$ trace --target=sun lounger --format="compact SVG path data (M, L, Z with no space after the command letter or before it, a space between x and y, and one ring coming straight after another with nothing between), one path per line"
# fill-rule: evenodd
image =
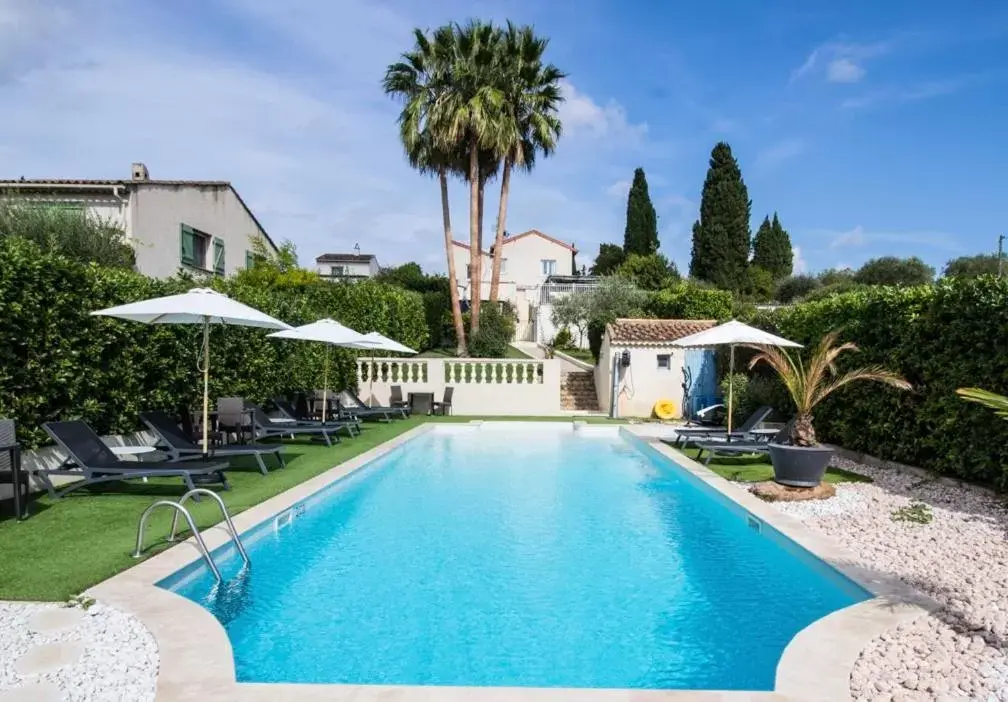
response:
M100 483L151 477L180 477L188 490L195 487L194 479L208 479L221 483L224 488L228 487L224 472L228 465L225 461L194 461L183 464L162 462L136 462L120 460L92 429L82 420L48 422L42 426L50 436L67 454L67 459L56 469L40 469L35 472L53 498L59 498L79 488ZM81 478L65 490L57 491L49 476L64 476Z
M703 460L704 465L708 465L713 458L718 455L742 455L768 452L769 443L779 443L787 440L793 424L793 419L774 434L767 433L765 439L736 441L729 442L725 441L712 441L694 444L698 448L697 461Z
M257 439L305 436L321 436L327 446L331 446L334 438L337 443L340 438L330 435L339 430L345 428L349 431L349 427L343 423L332 423L313 425L305 425L295 422L287 422L277 421L267 415L263 409L255 405L247 405L252 412L254 434Z
M390 421L397 416L405 418L407 412L401 408L379 407L367 407L353 393L343 392L337 404L337 412L339 417L344 420L362 421L368 419L374 419Z
M279 421L284 423L295 422L299 425L304 426L322 426L323 422L318 420L299 417L295 407L288 401L281 398L276 398L271 401L281 416L273 418L275 422ZM348 433L351 438L357 435L360 429L359 422L353 419L342 421L329 421L324 423L327 426L335 428L346 428Z
M140 419L159 437L157 447L169 455L169 460L173 462L196 460L204 456L202 447L182 431L173 419L162 411L140 412ZM268 472L264 459L264 455L275 455L281 467L286 466L282 454L283 444L230 444L228 445L210 445L209 450L209 458L219 457L254 456L261 472L265 476Z
M398 407L384 406L379 405L375 406L368 406L353 392L348 390L343 393L357 404L348 408L353 412L361 411L374 413L381 412L385 412L391 417L399 416L405 419L409 413L409 408L401 406Z
M681 447L697 440L702 440L712 438L723 438L728 441L743 440L751 439L753 430L770 415L773 410L771 406L762 406L754 412L740 425L729 434L726 428L702 427L682 427L675 429L676 436L673 445L677 448Z

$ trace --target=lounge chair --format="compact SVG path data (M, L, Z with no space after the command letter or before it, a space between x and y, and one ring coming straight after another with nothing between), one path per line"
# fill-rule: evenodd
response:
M351 411L358 411L385 412L392 417L399 416L406 419L409 413L409 407L398 407L377 405L371 406L366 405L360 397L350 390L347 390L343 393L355 402L356 406L351 407Z
M275 424L277 421L285 423L295 422L298 426L319 426L323 425L323 421L312 419L306 419L303 414L299 413L294 406L288 401L281 398L276 398L271 401L281 416L273 418ZM324 425L336 428L346 428L350 437L356 436L360 429L359 422L354 420L340 421L327 421Z
M223 471L229 466L225 461L196 461L183 463L151 462L136 462L120 460L92 429L83 420L44 422L43 427L50 436L67 454L67 459L56 469L40 469L35 472L53 498L59 498L79 488L105 482L124 481L138 478L155 477L180 477L190 491L195 487L194 478L221 483L224 489L229 488ZM57 492L49 477L54 475L82 478L65 489Z
M204 457L202 447L182 431L173 419L162 411L140 412L140 419L159 437L157 447L169 455L169 460L173 462L194 460ZM282 454L283 444L232 444L230 445L210 445L209 450L209 457L254 456L262 475L269 474L264 459L265 455L271 454L275 455L281 467L286 467Z
M432 409L432 414L437 415L448 415L452 414L452 401L454 388L450 386L445 388L443 399L441 402L434 401Z
M349 426L342 423L332 423L313 425L308 426L294 422L285 422L277 421L267 415L261 407L249 405L252 415L254 435L256 439L305 436L321 436L327 446L332 446L334 437L337 443L340 439L329 435L345 427L349 431Z
M401 386L397 385L392 385L390 392L390 397L389 406L396 409L405 409L407 412L411 412L409 401L404 399Z
M713 458L718 455L742 455L768 452L769 443L779 443L787 440L793 425L793 420L791 420L775 434L767 434L765 439L760 439L726 442L728 441L714 441L694 444L699 449L695 460L703 460L704 465L708 465Z
M337 403L337 414L342 419L351 419L358 420L375 419L389 421L396 416L403 418L407 417L405 409L379 406L373 407L368 407L356 395L349 391L344 391Z
M676 435L673 445L678 448L691 443L696 439L723 438L728 441L752 439L752 431L772 413L773 409L769 406L762 406L754 412L740 425L729 434L726 428L702 427L682 427L675 429Z

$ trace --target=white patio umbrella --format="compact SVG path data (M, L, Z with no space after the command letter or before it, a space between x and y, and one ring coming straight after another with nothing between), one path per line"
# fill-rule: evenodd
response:
M202 445L204 454L208 452L209 380L209 328L212 323L273 329L287 329L289 325L253 308L243 304L209 288L193 288L186 293L145 300L91 312L92 315L112 317L149 324L203 324L203 404Z
M800 344L769 333L734 320L728 322L682 338L672 342L672 346L683 347L708 347L722 345L730 345L730 362L727 428L731 432L733 400L734 351L736 345L755 345L789 347L802 347Z
M376 331L372 331L364 335L364 338L373 345L369 347L374 351L383 351L407 354L416 354L418 352L400 343L381 334ZM369 370L369 392L368 399L369 405L373 402L373 398L374 354L372 354L371 363Z
M366 336L329 318L324 318L308 324L273 333L268 336L273 338L290 339L319 342L327 344L324 370L323 397L323 422L325 419L325 410L327 406L328 374L332 346L337 346L353 348L376 348L378 342L368 340Z

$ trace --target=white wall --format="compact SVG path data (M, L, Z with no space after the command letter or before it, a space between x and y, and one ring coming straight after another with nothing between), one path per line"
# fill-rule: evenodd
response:
M180 260L180 225L184 224L223 240L225 247L225 275L230 275L246 267L246 253L252 251L250 236L261 236L259 228L231 189L225 186L181 186L135 183L130 199L128 232L135 243L137 267L143 273L156 277L172 277L183 267ZM213 266L211 245L209 265L211 270ZM186 267L189 271L200 272L196 269Z
M663 399L672 401L676 408L676 418L681 415L683 368L686 350L669 346L614 345L609 342L608 333L603 341L599 364L596 369L596 388L599 395L601 409L608 412L609 406L613 359L625 349L630 350L630 367L618 369L619 377L617 407L619 417L651 417L656 402ZM669 370L658 369L657 358L658 354L668 354L672 356Z
M453 414L466 416L515 415L540 416L564 415L560 400L561 362L556 360L476 359L457 360L443 359L391 359L359 360L357 381L361 399L387 406L393 385L400 385L405 399L410 392L432 392L436 401L442 400L446 386L454 387ZM374 383L368 382L367 366L377 368Z
M572 253L570 249L535 234L505 240L503 252L503 256L508 259L508 268L507 279L515 281L518 285L528 286L539 285L547 278L542 273L541 260L551 259L556 261L554 275L572 275L573 269Z
M369 278L377 274L379 268L376 259L372 259L367 262L345 262L317 263L317 272L324 277L333 277L337 278L340 276L333 276L332 271L332 267L342 267L344 272L341 277L358 278Z

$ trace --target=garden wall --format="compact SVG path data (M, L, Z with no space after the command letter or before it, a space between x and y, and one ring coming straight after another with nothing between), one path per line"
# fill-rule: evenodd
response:
M842 328L841 340L857 342L862 352L842 355L839 371L877 363L903 374L916 388L907 394L872 383L856 383L825 400L814 416L819 439L881 458L930 469L940 473L1008 488L1004 467L1008 452L1008 423L985 408L961 401L955 394L956 388L974 386L1008 394L1008 282L989 277L966 280L942 280L937 285L911 288L873 287L789 307L754 318L754 323L809 346L830 330Z
M145 409L175 410L181 402L195 407L202 395L201 377L197 370L201 331L194 325L148 325L89 316L92 310L157 296L178 293L194 285L191 279L156 280L128 271L81 264L41 250L36 244L15 237L0 242L0 416L16 419L20 441L30 449L47 441L41 423L53 419L83 418L100 434L124 434L138 429L138 413ZM428 333L420 294L376 283L331 283L297 270L289 274L257 270L225 280L213 280L213 288L295 326L328 316L361 331L376 330L414 348L423 347ZM267 339L265 330L216 326L211 331L210 397L234 395L261 401L292 388L313 388L320 385L325 354L322 344ZM330 385L344 387L356 380L354 353L333 349Z

